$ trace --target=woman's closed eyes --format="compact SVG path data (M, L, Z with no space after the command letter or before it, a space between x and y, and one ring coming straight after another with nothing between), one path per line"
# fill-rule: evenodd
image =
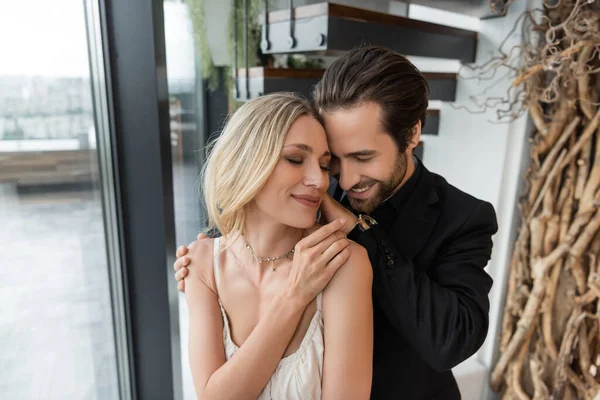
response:
M291 164L296 166L300 166L304 163L305 159L297 157L286 157L285 159ZM330 171L330 165L329 163L325 163L320 165L321 169L324 171Z

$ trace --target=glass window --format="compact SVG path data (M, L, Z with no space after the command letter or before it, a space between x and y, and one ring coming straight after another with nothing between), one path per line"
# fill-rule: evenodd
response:
M190 243L205 226L205 218L200 199L199 177L204 158L204 149L207 139L205 125L205 96L200 57L196 52L194 36L194 14L194 3L196 13L203 3L196 1L189 6L187 2L164 0L164 7L166 55L170 104L170 123L176 238L177 245ZM197 399L192 381L188 355L188 312L185 297L182 293L179 300L181 340L181 352L184 400L193 400ZM170 283L175 286L175 279Z
M101 178L97 138L107 132L97 132L91 80L84 2L68 0L27 0L3 2L0 13L0 174L0 370L0 397L8 399L120 399L113 312L106 239L109 235L104 184Z

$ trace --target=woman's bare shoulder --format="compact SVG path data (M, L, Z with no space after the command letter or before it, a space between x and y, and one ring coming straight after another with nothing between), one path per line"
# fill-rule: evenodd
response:
M188 256L190 259L190 263L188 266L188 275L185 279L199 279L208 287L216 293L216 288L214 276L214 244L216 239L210 238L205 238L205 239L194 241L188 247Z
M365 277L372 276L372 267L370 263L367 251L364 247L357 243L350 240L350 247L349 245L350 255L346 262L340 269L348 270L352 270L354 274Z
M329 284L325 289L325 293L330 292L335 292L341 294L342 296L347 294L347 291L353 291L358 285L367 284L372 285L373 273L366 249L362 246L352 241L349 247L350 255L348 259L338 270L334 275Z

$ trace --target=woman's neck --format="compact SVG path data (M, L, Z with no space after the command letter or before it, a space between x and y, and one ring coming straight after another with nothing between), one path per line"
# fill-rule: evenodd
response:
M304 229L291 227L274 220L265 215L257 209L253 208L247 213L245 229L246 232L244 238L252 248L255 255L259 257L278 257L287 254L302 238Z

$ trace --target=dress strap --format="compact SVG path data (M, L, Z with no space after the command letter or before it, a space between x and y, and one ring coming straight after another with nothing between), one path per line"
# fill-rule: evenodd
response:
M220 253L219 238L214 238L213 255L213 263L215 282L217 293L217 297L223 320L224 332L225 338L232 343L228 317L224 308L222 302L218 293L219 289L220 273L219 263L220 259Z
M218 292L220 273L219 263L220 255L219 238L215 238L214 240L213 255L213 265L214 271L215 281L217 292Z
M320 292L317 297L317 309L318 311L322 311L322 292Z

